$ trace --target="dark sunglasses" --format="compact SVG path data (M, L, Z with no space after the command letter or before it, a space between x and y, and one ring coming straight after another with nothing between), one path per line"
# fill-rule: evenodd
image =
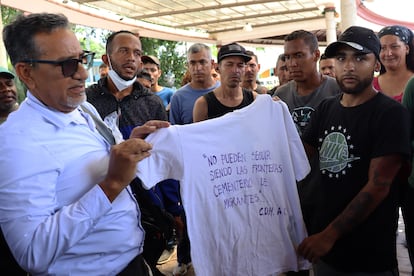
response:
M61 66L63 75L65 77L71 77L77 72L78 68L78 63L82 64L86 70L90 69L92 66L95 53L88 51L84 51L84 53L78 59L74 58L69 59L61 61L45 60L23 60L20 62L32 63L36 63L53 64L57 66Z

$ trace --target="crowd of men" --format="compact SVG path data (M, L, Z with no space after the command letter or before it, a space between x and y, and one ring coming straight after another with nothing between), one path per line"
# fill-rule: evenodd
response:
M346 275L374 276L397 275L396 237L398 208L402 206L407 226L407 245L411 256L413 241L411 199L400 194L411 191L408 179L411 154L412 125L409 114L410 100L405 106L373 87L374 74L380 71L384 49L382 40L370 29L352 25L321 54L316 36L306 30L296 30L285 37L283 53L277 58L275 70L280 85L270 90L258 84L259 61L257 55L235 42L220 47L216 63L209 47L200 43L193 44L187 51L187 62L190 81L176 91L158 84L162 73L162 65L158 57L143 53L139 36L128 31L113 32L108 38L98 83L86 88L87 71L93 62L94 54L82 49L65 16L59 14L35 13L21 16L4 28L3 39L14 70L0 67L0 178L1 271L15 275L163 275L157 268L162 252L171 254L172 248L164 244L155 244L144 219L141 195L169 214L177 232L177 264L173 275L186 275L192 265L191 253L198 244L190 244L191 233L186 230L194 228L183 209L181 179L166 179L158 183L141 184L139 164L159 148L157 144L147 143L146 137L172 125L185 125L217 118L225 119L228 113L254 105L258 98L270 95L288 109L309 161L310 173L296 183L304 224L309 235L295 246L296 254L311 263L315 276ZM393 35L401 39L408 56L412 52L412 31L403 36L385 30L382 36ZM17 98L16 77L27 87L27 97L19 106ZM307 264L284 270L289 275L310 275ZM259 247L245 249L247 253L264 250ZM210 129L213 133L232 131L228 129ZM142 187L153 187L146 192L142 192ZM220 80L212 79L213 70ZM246 275L260 275L253 270ZM279 137L268 137L269 143ZM275 121L281 118L262 118ZM170 161L163 158L158 164Z

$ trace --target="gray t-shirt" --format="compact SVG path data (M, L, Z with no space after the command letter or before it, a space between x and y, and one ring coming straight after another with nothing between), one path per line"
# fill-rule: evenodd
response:
M281 86L276 90L275 95L277 96L288 105L289 110L295 123L300 136L301 136L303 132L309 121L312 114L321 101L327 97L334 96L340 93L340 89L335 79L325 75L325 79L319 87L314 91L308 95L304 96L299 95L296 89L296 84L293 80L282 86Z
M326 98L339 94L341 91L335 79L326 75L325 78L321 85L310 94L305 96L300 96L297 91L295 81L291 81L277 89L275 93L279 98L287 104L299 134L301 137L312 116L318 105ZM318 192L320 183L319 164L319 157L317 153L309 160L311 167L311 173L303 180L298 182L298 189L304 220L309 234L313 234L314 232L315 207L320 200L320 195Z

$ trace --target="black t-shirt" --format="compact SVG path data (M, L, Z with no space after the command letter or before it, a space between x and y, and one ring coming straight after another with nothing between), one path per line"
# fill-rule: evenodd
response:
M410 153L409 134L410 129L408 112L402 105L378 92L371 100L354 107L343 107L340 103L341 95L323 100L313 115L302 137L303 141L317 148L320 156L321 196L317 209L316 220L316 227L319 232L336 218L367 183L370 159L396 153L408 157ZM389 194L371 215L355 229L337 241L331 251L322 260L339 270L352 272L357 271L374 272L394 269L397 265L396 254L396 234L398 214L397 201L398 186L395 182L391 188Z
M254 97L252 91L243 88L242 91L243 95L243 99L241 103L237 106L231 107L223 105L216 97L214 93L214 91L212 91L202 96L206 99L208 107L208 119L216 118L233 111L247 106L254 101Z

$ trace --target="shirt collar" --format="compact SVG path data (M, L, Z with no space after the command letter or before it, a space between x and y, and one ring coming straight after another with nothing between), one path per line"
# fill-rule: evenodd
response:
M89 125L86 118L82 115L79 107L73 111L69 113L64 113L57 110L49 107L44 104L38 99L29 91L27 91L27 96L26 103L33 108L41 113L45 120L59 128L63 128L71 124L78 124Z

